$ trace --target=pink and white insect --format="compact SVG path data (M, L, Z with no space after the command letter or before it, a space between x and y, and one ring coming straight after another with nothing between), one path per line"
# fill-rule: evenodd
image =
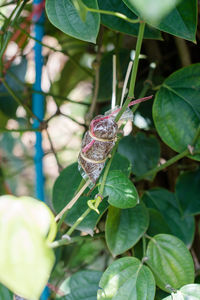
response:
M106 161L109 155L115 144L117 137L118 128L118 124L114 121L117 114L121 109L123 101L126 91L128 80L132 67L132 62L129 63L122 92L121 102L120 107L115 107L116 98L115 94L116 78L116 61L114 55L113 62L113 86L112 105L112 109L104 115L99 115L94 118L91 122L88 130L85 134L82 143L81 150L78 157L79 169L83 178L86 180L89 179L93 185L95 184L99 177L104 167ZM128 107L119 120L126 119L133 119L133 115L131 110ZM152 98L152 96L147 97L135 100L129 103L129 107L136 104L147 100Z

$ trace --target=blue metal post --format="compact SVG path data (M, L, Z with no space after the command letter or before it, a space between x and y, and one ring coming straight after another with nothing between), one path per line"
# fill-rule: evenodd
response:
M44 154L42 146L42 136L41 132L36 132L35 157L34 155L35 169L35 192L36 198L40 199L41 201L45 201L44 188L43 160L43 156ZM35 79L34 90L41 91L41 87L42 69L43 65L42 48L41 44L35 42L34 52L35 56ZM33 97L33 105L32 109L34 114L42 121L44 117L44 110L45 100L43 95L34 92ZM33 21L35 21L34 30L34 35L37 40L42 41L44 33L44 25L43 27L44 19L44 13L43 10L38 20L38 17L36 13L33 17ZM43 292L41 296L41 300L47 300L49 295L49 291L47 287L46 287ZM34 7L38 6L44 0L34 0L33 3ZM38 128L40 124L38 120L34 119L33 127Z

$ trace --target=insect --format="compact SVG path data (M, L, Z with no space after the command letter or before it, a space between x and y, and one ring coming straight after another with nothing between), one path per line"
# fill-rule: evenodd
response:
M120 108L116 108L107 115L101 115L97 116L92 120L90 124L89 129L85 134L84 138L83 138L81 150L78 157L79 169L83 178L87 180L89 178L93 185L97 181L104 167L106 161L110 153L114 146L117 139L118 125L115 121L116 114L120 111L121 107ZM130 119L132 116L132 111L128 108L125 112L120 119ZM153 97L151 96L147 97L141 98L134 101L130 102L129 106L145 101Z

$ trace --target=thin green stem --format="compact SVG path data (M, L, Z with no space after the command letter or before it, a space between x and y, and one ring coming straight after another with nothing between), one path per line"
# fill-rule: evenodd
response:
M109 171L112 161L113 161L114 155L116 151L118 146L119 140L118 140L114 147L112 151L111 157L106 166L103 176L101 183L101 184L99 191L99 195L100 193L102 196L103 193L106 181Z
M143 88L140 94L139 93L139 98L143 98L146 94L150 86L151 86L153 74L155 69L154 67L150 66L149 72L146 80L145 80ZM137 109L139 107L140 103L139 103L135 105L134 105L132 109L133 114Z
M137 182L151 175L155 175L160 171L164 169L173 164L184 157L190 154L189 150L187 149L185 150L172 158L165 163L157 167L154 167L156 168L150 170L141 176L137 177L136 176L135 182Z
M144 34L145 24L145 23L141 21L140 24L138 37L136 47L134 62L131 76L130 85L128 96L122 108L117 115L115 119L116 122L118 122L120 118L128 106L128 105L133 97L134 97L134 91L136 79L138 67L140 51L141 51L142 42Z
M198 152L199 151L192 153L191 154L189 147L187 149L168 160L167 162L159 166L154 168L155 169L150 170L141 176L137 177L136 176L135 182L137 182L147 177L147 176L154 175L154 176L160 171L173 164L179 160L185 157L185 156L197 154ZM190 146L194 148L197 141L200 134L200 124L199 127L198 127L192 142Z
M91 12L103 14L114 16L124 20L130 23L131 23L135 24L140 22L141 21L137 18L138 19L131 19L129 18L125 15L121 13L112 11L101 10L99 9L90 8L86 6L85 7L86 9Z
M91 210L89 207L76 221L71 228L67 231L66 235L70 236L77 227L85 218L91 211Z
M74 243L81 242L85 240L91 240L98 239L104 237L104 233L99 233L92 236L88 235L84 236L77 236L69 238L65 238L65 234L62 239L52 242L50 245L51 248L56 248L64 245L68 245Z
M24 107L24 108L30 116L36 119L40 122L42 121L33 113L29 107L24 104L20 98L18 98L18 96L16 94L7 83L4 78L3 80L2 78L2 83L3 83L8 92L18 104Z

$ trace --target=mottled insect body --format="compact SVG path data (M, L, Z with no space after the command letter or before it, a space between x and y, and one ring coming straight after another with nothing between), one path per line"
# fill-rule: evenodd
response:
M118 126L116 122L114 121L114 117L108 116L99 115L94 118L90 124L90 128L85 134L82 144L81 151L80 151L78 160L79 164L79 169L84 179L89 178L93 184L97 181L104 167L106 159L111 151L115 144L117 134Z

